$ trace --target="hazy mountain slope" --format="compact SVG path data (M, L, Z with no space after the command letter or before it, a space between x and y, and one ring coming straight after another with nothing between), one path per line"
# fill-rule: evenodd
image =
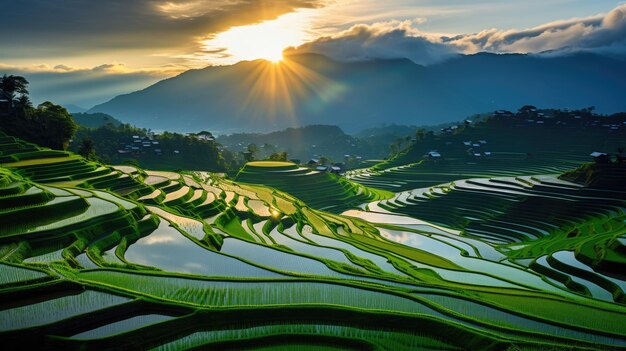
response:
M106 112L135 125L157 129L192 131L207 129L220 132L245 131L267 131L311 124L335 124L350 132L385 123L412 124L437 124L459 119L472 113L497 109L515 109L524 104L573 108L595 105L600 113L626 110L626 102L620 98L626 90L626 82L618 78L626 75L626 61L587 54L557 57L481 54L457 57L439 64L424 67L403 59L348 63L335 62L323 56L308 54L289 57L288 61L276 65L262 60L243 62L230 66L211 67L188 71L176 77L161 81L141 91L117 97L106 103L93 107L90 112Z
M346 154L356 157L360 156L365 159L388 157L390 141L386 138L377 136L361 138L356 138L346 134L338 126L320 125L311 125L300 128L288 128L284 130L268 133L239 133L217 137L218 142L226 147L231 151L243 151L247 150L248 145L254 143L260 148L259 159L265 158L275 151L287 151L289 159L299 159L305 162L312 158L322 156L329 158L336 162L343 162ZM414 130L405 134L410 135L414 134Z

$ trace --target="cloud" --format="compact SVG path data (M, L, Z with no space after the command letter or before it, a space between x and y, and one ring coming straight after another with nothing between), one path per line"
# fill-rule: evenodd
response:
M377 23L369 25L365 24L356 25L345 31L333 36L322 37L294 48L288 48L284 54L309 53L315 53L322 54L340 61L359 61L375 59L407 58L419 64L429 64L443 60L455 54L456 50L450 46L443 43L441 39L436 36L421 32L414 27L415 24L423 23L423 18L412 21L394 21Z
M148 69L133 69L119 63L105 64L90 68L76 67L65 65L57 65L53 67L46 65L15 66L0 63L0 74L11 74L24 76L30 83L29 88L31 99L36 104L48 100L61 104L73 104L85 107L90 107L96 104L104 102L117 95L139 90L160 80L179 73L187 69L187 67L172 64Z
M489 29L473 34L464 34L451 37L432 34L421 31L417 28L423 21L395 21L355 25L348 30L332 36L324 36L294 48L287 49L286 53L303 53L307 52L323 54L340 61L359 61L375 59L407 58L419 64L432 64L460 54L470 54L480 52L509 53L543 53L549 51L551 56L584 51L608 54L626 55L626 3L618 6L605 15L601 15L553 22L525 30L509 30Z
M456 36L451 38L442 38L445 42L466 53L473 53L481 51L508 53L537 53L545 51L571 52L584 51L626 54L626 4L618 6L605 15L562 21L551 22L534 28L523 30L500 30L492 29L473 34Z
M321 6L321 0L135 0L116 0L100 1L78 0L51 1L46 0L3 1L1 13L8 14L0 22L0 41L3 47L0 51L0 61L14 61L25 58L34 59L39 58L44 59L70 57L87 57L102 53L113 54L120 60L121 53L148 56L155 52L164 51L179 54L190 54L200 47L199 41L231 27L261 22L301 8L313 8Z

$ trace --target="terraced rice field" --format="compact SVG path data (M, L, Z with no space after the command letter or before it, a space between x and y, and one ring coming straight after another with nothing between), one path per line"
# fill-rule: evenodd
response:
M458 178L394 193L367 188L327 174L310 173L291 164L252 164L243 169L235 182L209 173L147 171L133 167L107 167L70 154L51 152L4 135L0 139L3 162L0 175L0 336L6 344L19 343L23 349L109 349L129 344L138 349L173 350L203 348L219 349L414 350L618 350L626 348L626 279L623 274L626 261L626 190L587 187L550 175Z
M609 132L604 128L595 127L587 128L575 125L575 121L558 127L515 122L502 118L497 118L471 126L459 134L446 135L445 133L425 142L416 142L405 150L389 160L377 164L370 168L347 172L346 179L368 186L395 192L433 186L439 184L467 178L517 177L527 175L558 174L577 167L582 163L591 161L589 155L592 151L601 150L612 152L624 144L626 133L624 129ZM431 150L438 150L442 159L433 160L426 156ZM485 156L484 152L488 152L490 156Z
M288 162L250 162L240 171L236 178L238 182L257 184L273 187L281 191L286 192L304 201L308 204L316 208L333 212L340 212L357 204L391 196L386 192L375 189L371 189L348 181L335 175L322 171L311 170Z

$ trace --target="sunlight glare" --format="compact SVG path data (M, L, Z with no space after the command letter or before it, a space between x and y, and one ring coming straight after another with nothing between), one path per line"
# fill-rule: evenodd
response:
M262 22L258 24L234 27L219 34L214 38L203 41L204 50L215 51L226 49L221 53L222 57L218 62L226 64L246 60L264 59L276 63L283 59L282 53L285 48L301 44L310 38L306 30L309 22L310 12L305 10L295 12L283 15L274 20Z

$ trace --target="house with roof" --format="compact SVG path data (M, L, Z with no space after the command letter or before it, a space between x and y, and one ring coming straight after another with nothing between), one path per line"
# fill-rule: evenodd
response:
M336 166L331 166L329 170L330 173L339 174L343 170L340 167Z
M603 152L593 151L590 155L596 163L609 163L610 161L610 154Z
M428 151L427 157L430 159L441 159L442 155L437 151L430 151L429 153Z
M308 166L310 167L314 166L319 165L320 161L320 160L316 158L314 158L310 159L307 163Z

